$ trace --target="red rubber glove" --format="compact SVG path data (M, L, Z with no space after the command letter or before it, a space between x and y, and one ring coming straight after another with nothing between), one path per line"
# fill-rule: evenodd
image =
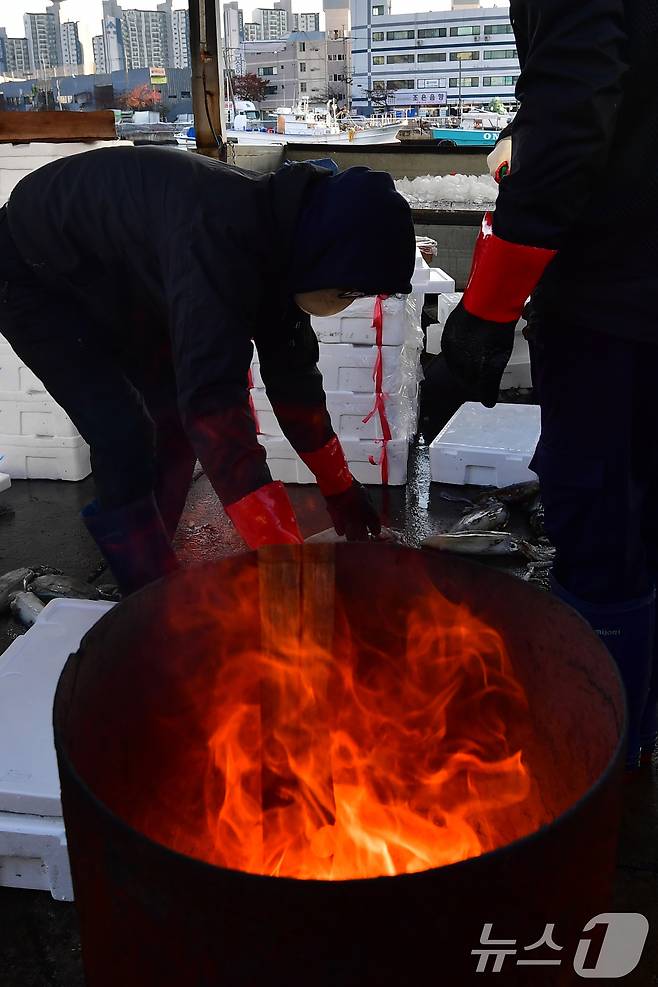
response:
M249 547L254 549L273 544L301 544L303 540L297 524L293 509L284 486L280 481L275 481L260 488L236 502L226 507L226 512Z
M366 540L370 534L377 536L381 530L381 522L365 488L355 480L350 471L338 438L334 436L325 446L314 452L301 454L302 459L315 475L324 497L337 534L346 536L349 541Z

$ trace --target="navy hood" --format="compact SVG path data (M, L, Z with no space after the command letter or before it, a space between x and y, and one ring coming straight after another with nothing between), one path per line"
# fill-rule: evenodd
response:
M353 167L340 174L318 178L312 185L302 209L295 237L290 281L294 293L334 288L342 290L360 291L367 295L388 294L408 294L412 291L411 279L415 264L415 236L410 206L396 190L392 178L386 173L373 171L365 167Z

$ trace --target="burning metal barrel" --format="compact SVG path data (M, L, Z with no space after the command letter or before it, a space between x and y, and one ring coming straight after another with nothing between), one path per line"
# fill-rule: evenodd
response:
M382 544L277 547L178 573L124 601L97 624L65 666L55 700L55 734L63 802L88 987L410 987L481 984L481 971L504 970L506 984L562 985L574 981L574 954L583 955L584 926L607 908L615 857L623 750L624 698L614 664L596 637L573 611L522 582L464 561Z

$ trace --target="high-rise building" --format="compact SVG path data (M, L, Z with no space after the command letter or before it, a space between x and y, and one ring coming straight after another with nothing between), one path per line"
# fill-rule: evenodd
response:
M157 11L162 13L166 19L166 36L167 40L166 49L166 55L167 61L162 63L163 65L174 66L173 27L173 11L172 6L173 0L162 0L157 6Z
M126 63L123 40L122 11L116 0L103 0L103 31L106 72L124 71Z
M152 66L159 67L170 65L172 61L169 50L169 31L167 14L161 10L132 10L123 10L122 23L122 34L126 65L127 69L147 68Z
M53 12L49 11L45 13L24 13L25 36L28 44L30 63L37 72L56 68L62 64L61 51L61 41L58 30L58 19Z
M7 71L9 75L21 78L27 78L33 73L32 64L30 60L30 52L28 42L26 38L7 38L6 43L6 49Z
M62 23L61 28L62 66L82 66L84 62L83 51L82 46L80 42L77 22L70 21Z
M288 18L288 14L287 10L279 8L270 9L268 8L258 8L253 11L252 17L254 22L261 25L262 33L262 40L266 41L271 40L278 40L284 37L289 33Z
M244 22L243 27L244 42L254 42L263 40L262 25L256 22Z
M351 31L351 11L347 0L323 0L323 10L325 17L325 30L328 38L339 39L349 39Z
M292 30L296 32L320 32L320 17L319 13L293 13L292 18Z
M94 66L94 70L96 74L107 74L107 64L105 50L104 38L102 34L92 37L92 43Z
M5 28L0 27L0 75L7 73L7 56L6 51L7 33Z
M175 9L172 15L173 39L173 63L174 67L183 68L191 67L190 28L189 13L189 9Z
M243 50L244 38L244 29L243 14L236 0L224 4L223 16L225 61L228 69L238 75L244 75L244 54Z

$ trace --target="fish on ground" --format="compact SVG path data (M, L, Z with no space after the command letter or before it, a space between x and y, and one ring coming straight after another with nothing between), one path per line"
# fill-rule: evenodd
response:
M494 531L474 532L456 533L452 532L430 536L421 543L424 548L464 555L487 556L517 556L520 552L520 541L508 532Z
M515 484L500 488L488 488L477 498L476 503L481 503L492 498L492 497L509 506L517 506L522 505L534 499L539 493L539 480L533 480Z
M98 590L94 587L67 577L63 575L47 574L35 578L30 585L30 590L43 601L47 602L58 598L95 600L99 598Z
M39 615L44 609L44 605L35 594L29 591L19 591L11 595L10 602L10 609L15 618L27 627L31 627L36 621Z
M465 515L450 528L450 533L485 532L500 531L506 527L510 518L509 509L502 503L495 501L492 505L475 510Z
M24 567L7 572L0 577L0 613L6 612L9 608L11 595L17 591L24 589L33 577L34 573L32 569Z

